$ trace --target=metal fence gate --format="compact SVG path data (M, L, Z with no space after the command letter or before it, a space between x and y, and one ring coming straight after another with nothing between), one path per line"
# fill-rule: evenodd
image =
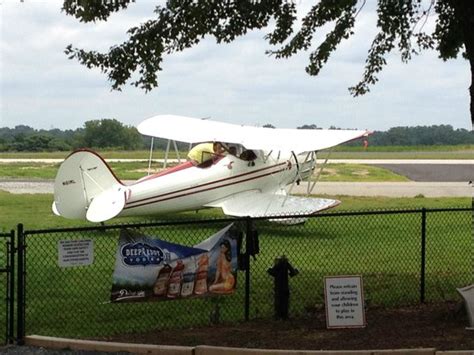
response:
M14 323L15 317L14 315L15 305L14 301L15 297L15 285L14 268L15 262L14 258L16 250L15 247L15 234L13 230L8 233L0 233L0 294L4 301L4 305L0 307L0 344L12 343L14 340Z

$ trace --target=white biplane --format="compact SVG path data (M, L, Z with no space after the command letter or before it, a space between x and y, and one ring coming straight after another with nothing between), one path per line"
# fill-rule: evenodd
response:
M279 129L245 126L172 115L161 115L147 119L138 125L138 131L144 135L192 144L206 142L221 142L227 151L223 154L218 154L200 164L189 161L142 178L131 184L122 183L98 154L84 149L73 152L62 164L55 178L53 211L58 215L72 219L86 219L92 222L102 222L118 216L148 215L200 209L210 207L220 207L226 215L239 217L246 216L255 217L311 214L337 206L340 202L336 200L309 197L317 181L308 180L316 170L316 152L369 135L368 131L346 130ZM294 185L307 179L307 197L290 195Z

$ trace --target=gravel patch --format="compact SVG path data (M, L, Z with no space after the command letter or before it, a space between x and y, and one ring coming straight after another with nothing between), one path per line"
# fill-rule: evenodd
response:
M34 181L12 180L0 180L0 190L4 190L11 193L16 194L23 194L54 193L54 183L51 181Z

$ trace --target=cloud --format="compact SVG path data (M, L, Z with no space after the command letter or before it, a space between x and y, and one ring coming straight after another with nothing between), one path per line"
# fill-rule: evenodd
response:
M121 92L112 92L106 77L98 69L90 70L67 58L63 52L69 43L82 48L103 51L127 38L127 29L153 16L154 2L133 3L127 10L112 15L108 21L95 24L82 24L75 19L60 12L62 1L38 2L24 1L0 4L2 25L0 46L1 54L1 126L24 124L39 128L77 128L90 119L113 117L127 124L137 124L143 119L163 112L201 117L209 116L217 120L250 124L270 123L280 127L293 127L313 123L323 127L335 126L365 128L381 130L400 125L424 125L448 123L456 127L469 128L469 64L463 60L443 62L436 58L436 54L427 52L406 64L401 63L399 55L390 55L389 64L379 76L380 80L365 97L352 98L346 89L360 81L368 48L376 32L375 14L369 7L359 14L354 36L341 44L317 77L309 77L303 70L308 63L309 52L300 53L289 59L277 60L264 54L271 47L263 38L269 30L253 31L229 44L216 44L213 38L205 38L198 46L164 57L163 71L159 73L159 87L147 95L139 89L128 86ZM316 43L326 36L321 30L315 38Z

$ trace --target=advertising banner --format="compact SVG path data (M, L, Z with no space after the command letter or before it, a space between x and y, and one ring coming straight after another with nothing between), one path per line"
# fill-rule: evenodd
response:
M231 224L197 245L191 247L173 243L144 235L134 230L124 229L120 231L111 295L111 302L130 301L149 301L168 300L203 296L213 294L229 294L234 292L236 286L237 276L239 245L239 233L231 229Z

